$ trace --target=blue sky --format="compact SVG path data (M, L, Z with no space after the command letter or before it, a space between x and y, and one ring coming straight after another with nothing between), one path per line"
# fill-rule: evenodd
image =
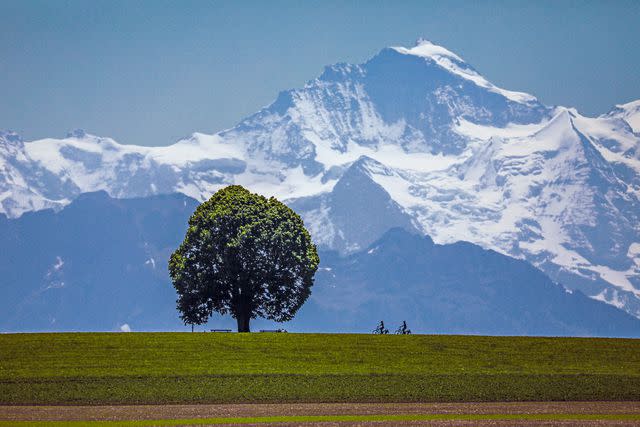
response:
M298 87L320 74L324 65L339 62L362 62L387 45L410 45L421 36L443 45L463 57L493 83L509 89L530 92L547 104L573 106L590 116L605 112L613 105L640 98L640 1L459 1L275 1L263 2L191 1L24 1L2 0L0 4L0 129L17 130L26 139L63 136L69 129L82 128L97 135L110 136L122 143L165 146L195 131L211 133L234 125L240 119L272 101L280 90Z

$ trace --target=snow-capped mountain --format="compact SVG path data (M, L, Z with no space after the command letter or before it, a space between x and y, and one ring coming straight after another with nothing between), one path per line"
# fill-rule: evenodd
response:
M566 335L622 337L640 337L640 320L615 307L586 297L580 292L568 293L528 263L464 242L436 246L429 237L395 228L387 231L367 248L342 256L332 251L320 252L321 263L310 298L293 320L282 325L266 319L256 319L255 330L284 328L292 332L369 332L381 316L387 321L407 321L415 333L467 333L491 335ZM82 194L59 211L45 210L27 213L16 219L0 218L0 247L9 248L0 259L0 332L51 331L186 330L176 310L176 294L166 270L169 257L185 236L188 218L199 202L181 194L161 195L135 199L113 199L103 192ZM214 315L205 328L235 328L235 320L228 316Z
M430 235L438 243L468 241L530 262L570 289L578 288L594 298L609 302L640 318L640 101L618 106L598 118L585 117L573 109L544 106L533 96L496 87L458 56L444 48L422 40L413 48L386 48L362 65L336 64L302 88L280 93L275 102L231 128L213 135L196 134L169 147L147 147L124 145L76 130L65 138L25 142L13 133L0 134L0 211L14 218L27 211L63 206L83 192L105 190L113 197L128 198L177 191L202 201L222 186L237 182L259 193L281 197L301 213L320 247L350 253L367 247L389 229L398 226Z

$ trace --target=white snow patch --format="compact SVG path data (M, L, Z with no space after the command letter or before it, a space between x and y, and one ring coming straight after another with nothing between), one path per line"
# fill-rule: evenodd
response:
M636 266L636 267L640 267L640 243L632 243L629 248L627 253L627 257L633 260L633 261Z
M523 125L510 123L506 126L501 128L476 124L466 120L463 118L459 118L454 130L461 135L478 139L487 140L494 137L503 138L512 138L529 136L534 134L540 130L548 124L548 121L544 121L540 123Z
M43 291L45 291L51 289L61 289L65 287L65 282L63 281L59 281L61 282L55 282L51 283L44 288Z
M121 332L131 332L132 330L129 324L125 323L126 324L122 324L119 329L120 329Z
M182 140L172 145L164 147L154 147L147 151L147 157L157 162L163 164L169 164L177 166L183 166L190 162L195 162L206 159L236 158L241 160L245 158L244 151L239 144L233 144L229 143L217 135L209 135L201 133L194 133L190 138Z
M313 177L306 176L301 165L290 169L282 169L278 174L275 170L272 174L264 173L257 173L253 171L248 171L241 175L235 177L235 183L244 186L253 192L286 200L314 195L332 190L337 181L336 179L322 182L322 174L318 174Z
M56 256L56 259L54 263L45 275L46 279L50 279L56 276L56 273L60 271L64 265L64 261L60 256ZM49 285L46 289L53 288L59 288L64 286L64 282L56 282Z
M625 104L615 106L623 111L622 118L630 125L634 132L640 133L640 100L636 100Z
M607 298L607 290L604 290L598 294L590 297L593 299L607 303L624 310L625 304L620 298L618 291L614 289L610 291L612 295L610 298Z
M446 70L493 92L500 94L506 98L518 103L538 102L535 97L527 93L511 91L496 87L463 61L460 57L454 54L445 48L434 44L426 40L419 40L416 46L409 49L402 47L391 47L395 50L402 54L413 55L430 59Z
M633 274L633 271L624 271L614 270L606 266L590 266L589 268L590 270L598 273L602 279L624 290L634 294L638 297L640 297L640 291L635 288L628 278L628 274Z

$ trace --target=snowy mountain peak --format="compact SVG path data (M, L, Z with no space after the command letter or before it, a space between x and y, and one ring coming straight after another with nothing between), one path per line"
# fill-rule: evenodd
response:
M432 61L445 70L468 81L472 82L480 87L501 95L513 102L527 104L529 103L534 104L538 103L538 99L527 93L511 91L500 88L492 84L459 56L443 47L424 39L419 39L414 48L396 47L390 48L404 55L411 55L423 58L428 61Z
M13 145L21 145L23 141L20 135L17 133L13 131L6 131L0 130L0 144Z
M640 109L640 99L636 100L623 104L616 105L617 108L625 111L632 112L638 112Z
M364 248L393 226L431 235L438 244L465 240L530 262L564 285L621 307L640 318L640 133L640 102L625 104L598 118L583 117L574 109L544 106L533 96L496 87L452 51L422 39L413 48L385 48L363 64L338 64L326 67L322 75L301 88L282 91L275 101L230 129L211 135L196 133L167 147L145 147L119 144L113 140L74 130L65 138L22 142L16 134L0 133L0 212L14 218L28 211L62 207L83 193L104 190L112 197L126 198L178 192L203 201L224 185L239 184L266 195L280 197L300 212L320 247L348 252Z
M416 42L415 46L411 48L399 47L391 47L400 53L435 59L444 57L452 59L460 63L464 63L463 59L458 56L444 47L436 44L424 38L419 38Z
M364 155L361 156L351 165L350 170L358 170L366 174L371 175L373 174L378 175L393 175L394 173L393 168L391 168L369 156Z
M85 138L88 134L82 129L74 129L66 134L66 138L72 138L81 139Z
M573 124L572 119L574 116L570 109L560 107L555 110L555 115L539 130L532 135L539 140L544 140L558 142L567 139L567 132L572 132L572 128Z
M617 105L612 111L607 114L607 116L620 118L626 121L635 133L640 133L640 100L636 100L631 102L624 104Z

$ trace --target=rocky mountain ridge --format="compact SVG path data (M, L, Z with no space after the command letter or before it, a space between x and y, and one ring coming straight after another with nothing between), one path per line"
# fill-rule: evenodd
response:
M15 133L0 134L0 211L11 217L43 208L61 208L83 193L104 190L117 199L178 192L202 201L222 186L236 182L262 194L278 196L301 213L319 246L346 254L364 249L392 227L400 227L431 236L438 243L467 241L534 264L557 282L640 317L640 100L619 106L599 117L585 117L572 108L544 106L533 96L496 87L455 54L426 40L411 48L386 48L361 65L339 64L330 67L302 88L282 92L273 103L229 129L213 135L197 133L168 147L127 146L77 130L65 138L24 141Z

